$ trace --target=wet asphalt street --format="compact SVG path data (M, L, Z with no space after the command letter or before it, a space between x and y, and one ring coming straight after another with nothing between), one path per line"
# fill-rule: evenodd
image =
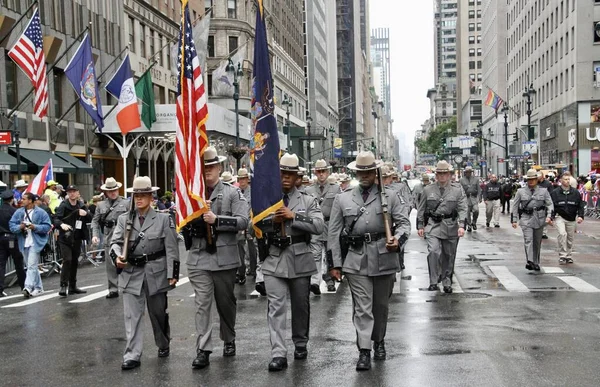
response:
M351 316L351 298L347 283L343 282L335 292L311 297L311 327L308 360L293 361L293 344L288 330L288 369L279 373L267 373L270 351L266 315L266 299L253 294L254 285L252 277L244 286L235 285L238 302L237 329L237 356L230 358L221 357L222 343L218 340L209 368L192 371L191 363L195 355L194 301L183 264L180 286L168 294L172 337L170 357L158 359L149 320L145 317L144 351L141 368L125 372L120 370L125 338L122 299L105 300L104 268L85 263L80 269L78 285L88 287L88 294L61 299L57 297L58 275L43 278L46 295L25 301L14 286L6 290L10 297L0 299L0 386L186 386L190 385L225 386L364 386L596 386L600 384L600 265L597 252L600 241L600 221L585 221L576 237L575 264L559 267L556 249L556 231L549 227L550 239L543 241L542 272L536 273L526 271L521 232L509 227L508 216L502 215L500 228L485 228L485 214L481 211L478 230L468 234L459 244L456 266L455 291L452 295L427 291L426 243L413 232L407 246L406 269L398 277L391 300L386 346L388 354L387 361L374 361L371 371L357 373L354 368L358 356Z

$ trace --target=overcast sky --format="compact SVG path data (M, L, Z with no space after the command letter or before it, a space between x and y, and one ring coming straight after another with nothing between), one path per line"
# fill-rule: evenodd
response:
M402 132L406 136L397 136L400 138L405 137L407 143L412 147L414 133L429 116L429 104L426 94L428 89L434 86L433 81L434 76L433 5L433 0L404 1L394 0L370 0L370 28L390 28L391 64L391 103L394 133Z

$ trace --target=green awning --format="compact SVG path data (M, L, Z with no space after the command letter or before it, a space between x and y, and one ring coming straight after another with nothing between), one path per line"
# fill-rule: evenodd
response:
M0 171L4 171L17 172L17 159L5 152L0 152ZM21 162L20 166L21 172L27 172L27 166L25 162Z
M21 159L26 161L31 166L33 166L36 173L40 171L48 161L50 159L52 159L53 173L77 173L77 168L73 165L56 155L55 155L48 151L41 150L25 149L21 148L20 153ZM14 153L16 153L15 148L8 148Z
M94 173L94 169L88 165L84 162L68 153L64 152L55 152L55 156L56 155L63 159L77 168L77 173L87 173L91 174ZM54 160L53 158L53 162L54 164Z

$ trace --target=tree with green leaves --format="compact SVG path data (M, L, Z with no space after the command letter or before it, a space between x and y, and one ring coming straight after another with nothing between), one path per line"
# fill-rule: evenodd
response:
M448 123L438 125L427 134L427 137L415 140L415 147L419 148L419 153L424 154L434 154L438 155L445 152L444 146L443 145L447 137L455 136L457 132L457 123L455 115Z

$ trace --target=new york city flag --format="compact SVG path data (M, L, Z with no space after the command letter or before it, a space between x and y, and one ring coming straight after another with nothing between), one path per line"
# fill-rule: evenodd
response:
M263 9L263 1L258 0L259 9L256 15L256 30L254 52L253 83L251 110L253 129L253 134L250 145L250 157L254 176L252 180L253 190L256 194L252 195L251 202L253 221L255 225L271 213L275 211L283 205L279 163L280 147L276 119L274 115L273 87ZM262 231L255 226L256 236L261 237Z

